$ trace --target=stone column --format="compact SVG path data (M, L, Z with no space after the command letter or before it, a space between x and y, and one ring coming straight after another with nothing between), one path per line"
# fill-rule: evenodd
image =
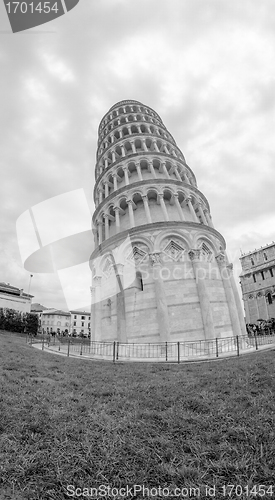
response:
M258 301L256 293L255 292L254 301L256 308L257 319L258 319L260 318L258 305Z
M118 188L117 181L117 175L115 172L113 175L114 190L115 192Z
M136 163L137 173L138 173L139 181L143 181L143 179L141 171L140 163Z
M241 327L242 335L246 335L247 334L244 320L244 312L242 308L239 294L237 288L233 273L233 265L231 262L227 267L229 277L235 300L237 310L239 319L240 327Z
M99 244L101 244L103 240L102 229L103 224L102 220L100 220L97 222L98 228L98 238Z
M112 162L115 163L116 161L116 155L114 151L111 152L112 158Z
M167 178L170 178L170 176L166 167L166 166L165 162L162 162L161 164L163 172L164 172Z
M121 146L122 156L125 157L126 155L126 153L125 148L123 144L121 144Z
M189 179L186 173L184 172L183 171L184 181L184 182L189 183L190 183Z
M105 169L109 168L108 167L108 158L105 158L104 161L105 165Z
M156 140L151 141L153 142L154 149L156 152L160 152L158 147L157 142Z
M182 180L178 171L176 167L175 169L175 174L177 178L178 181L182 182Z
M174 194L175 205L176 205L181 221L185 221L186 220L184 215L183 212L182 208L178 199L178 194Z
M206 218L209 226L213 228L214 228L214 227L210 213L209 214L208 210L206 210L205 213Z
M234 336L242 335L241 327L240 325L238 313L234 296L229 275L226 266L226 259L224 253L220 253L215 257L219 267L225 292L227 303L229 309L229 313L231 320L232 327Z
M128 185L129 185L129 180L128 169L127 167L123 167L124 174L125 178L125 184Z
M160 202L161 207L163 212L164 217L166 221L169 221L169 218L165 203L163 198L163 194L161 192L159 195L158 193L158 198Z
M208 225L202 208L202 205L199 201L198 205L198 209L200 214L201 215L203 224Z
M103 200L103 191L100 187L98 191L99 191L99 202L100 204Z
M152 221L150 211L148 200L148 199L147 195L143 195L142 197L144 205L147 221L148 223L152 223Z
M201 311L204 330L205 339L211 339L215 338L215 333L213 317L212 312L211 305L205 281L204 277L202 275L205 271L200 264L200 249L193 249L188 252L189 257L192 262L194 273L196 281L200 306Z
M105 239L106 241L109 237L109 218L108 214L103 214L104 219L105 223Z
M133 201L131 200L126 200L126 201L128 205L129 215L130 223L130 227L135 227L134 215L133 210Z
M113 264L113 269L114 269L117 281L117 286L118 288L116 297L117 299L117 341L123 343L127 343L126 319L125 298L124 286L123 279L123 264L116 263L112 256Z
M141 139L142 144L143 148L144 151L147 152L148 152L148 149L146 145L145 139Z
M137 152L135 147L135 143L134 140L132 141L130 141L133 153L136 153Z
M108 181L106 181L105 184L105 198L107 198L109 194L109 188Z
M114 207L115 215L116 231L116 233L120 232L120 207Z
M148 163L150 170L151 173L154 178L158 177L156 175L156 174L155 170L153 166L153 162L151 161L148 162Z
M161 342L165 342L170 340L170 332L169 315L166 296L165 291L164 283L161 276L161 268L160 252L150 253L150 258L151 264L153 268L153 272L155 288L155 292L157 311L157 316L159 332Z
M97 247L99 243L98 242L98 236L97 229L94 225L92 231L94 235L94 239L95 247Z
M99 341L101 340L102 330L101 326L102 327L101 323L102 319L101 288L101 283L102 277L98 275L92 278L92 286L91 288L95 290L92 292L94 297L93 312L93 327L92 340Z
M96 336L95 323L96 316L95 307L95 286L91 286L90 288L91 294L91 335L90 342L95 341Z
M192 202L190 197L186 199L187 204L191 214L194 221L194 222L198 222L198 219L194 209L193 206Z

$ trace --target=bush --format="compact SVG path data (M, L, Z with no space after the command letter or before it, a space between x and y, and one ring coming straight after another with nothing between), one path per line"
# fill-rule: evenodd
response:
M17 311L13 309L5 308L0 308L0 329L8 331L21 332L25 331L33 335L37 335L38 325L39 323L37 314L31 313L25 313Z

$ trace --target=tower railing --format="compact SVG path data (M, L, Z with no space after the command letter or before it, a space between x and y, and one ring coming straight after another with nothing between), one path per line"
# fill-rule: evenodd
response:
M91 341L86 338L79 338L39 335L34 337L29 335L26 338L28 343L33 344L41 344L42 350L46 349L56 353L70 356L81 357L90 359L107 360L115 362L119 361L160 362L173 362L179 363L189 361L201 361L211 359L233 356L254 352L275 344L275 332L270 335L256 336L237 336L211 339L180 342L140 343L121 343L117 341L109 341L105 342Z

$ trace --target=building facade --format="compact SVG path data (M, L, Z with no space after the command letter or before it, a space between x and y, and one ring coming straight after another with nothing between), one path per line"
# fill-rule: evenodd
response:
M72 336L90 337L91 329L91 314L90 312L82 311L70 311L71 315L71 328L70 332Z
M242 255L240 259L242 270L240 278L246 318L246 323L256 323L258 319L265 319L275 318L275 244L273 241L272 244L267 245L251 252Z
M13 309L20 312L27 313L31 312L31 303L33 296L24 292L24 290L10 285L9 283L1 282L0 285L0 308L8 308Z
M43 310L41 316L41 321L42 333L46 333L67 334L70 332L71 316L70 312L66 312L61 310L51 309Z
M38 317L38 332L41 333L42 333L42 312L48 309L44 306L38 303L35 303L31 305L31 312L37 315Z
M195 176L174 139L154 110L137 101L127 100L115 104L102 119L99 128L94 194L95 210L92 221L95 240L95 248L90 260L92 275L92 336L92 340L130 342L156 342L207 339L245 334L244 315L232 272L232 265L228 262L225 251L226 245L223 236L214 228L207 199L198 188Z

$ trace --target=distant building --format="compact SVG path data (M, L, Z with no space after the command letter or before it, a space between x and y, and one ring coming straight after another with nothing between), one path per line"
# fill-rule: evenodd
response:
M35 303L31 305L31 312L37 314L39 320L38 331L41 332L42 330L42 315L43 311L49 309L44 306L38 303Z
M91 320L91 314L90 312L80 311L70 311L71 315L71 334L77 336L83 336L88 337L90 334L91 328L90 330Z
M70 312L66 312L61 310L51 309L46 310L42 311L41 318L41 325L43 333L52 333L54 332L58 334L68 334L70 331L71 316Z
M32 295L25 293L22 289L12 286L8 283L0 282L0 308L8 308L13 309L17 311L27 313L25 312L30 312L31 308L31 301L33 297Z
M245 254L241 256L240 260L242 268L242 272L240 276L240 281L242 292L246 317L246 323L254 323L259 319L264 319L275 318L275 243L274 242L261 248Z

